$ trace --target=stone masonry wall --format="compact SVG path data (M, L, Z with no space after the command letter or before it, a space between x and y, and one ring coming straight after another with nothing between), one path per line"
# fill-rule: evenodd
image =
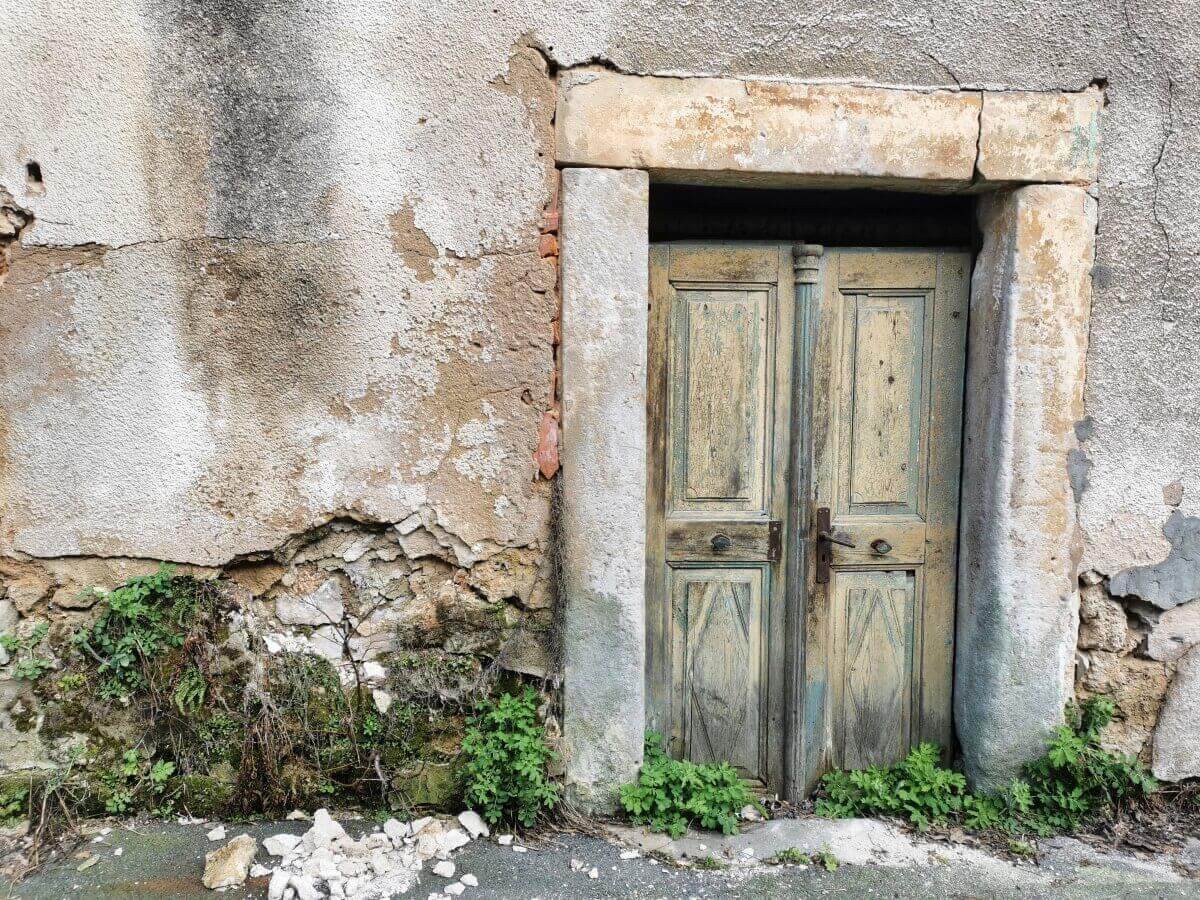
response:
M760 0L625 0L411 4L389 0L313 6L293 0L122 0L104 5L36 0L6 9L0 40L10 88L0 100L0 603L0 628L28 629L40 617L76 616L78 590L168 561L245 581L244 612L278 640L321 648L320 625L278 621L296 595L335 605L354 571L391 593L387 615L444 645L492 631L438 625L489 605L537 630L553 616L551 496L556 423L553 119L555 78L570 68L980 90L1104 90L1094 288L1080 448L1063 461L1075 480L1084 577L1079 690L1116 693L1121 715L1113 741L1172 761L1161 772L1200 775L1178 756L1195 725L1154 731L1161 702L1183 711L1200 686L1172 676L1197 633L1200 512L1200 352L1200 251L1200 98L1196 4L1035 0L897 6L877 0L796 5ZM45 751L22 736L0 755L7 766L29 764ZM533 673L555 668L542 646L513 666Z

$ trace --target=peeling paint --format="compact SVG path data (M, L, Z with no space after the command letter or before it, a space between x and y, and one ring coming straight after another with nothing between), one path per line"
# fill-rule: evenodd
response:
M1200 517L1191 517L1175 510L1161 529L1172 548L1166 558L1157 563L1123 570L1110 578L1109 589L1114 596L1139 598L1162 610L1169 610L1181 604L1200 598Z

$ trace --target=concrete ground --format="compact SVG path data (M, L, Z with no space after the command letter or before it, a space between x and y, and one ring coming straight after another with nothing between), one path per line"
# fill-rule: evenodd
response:
M554 835L524 844L529 852L518 852L491 839L475 841L453 856L459 872L476 874L480 886L468 890L464 898L767 898L771 897L990 898L1151 898L1200 897L1200 882L1180 874L1189 867L1185 855L1146 860L1103 854L1077 841L1062 838L1043 846L1039 862L1015 863L974 849L921 842L890 826L867 820L835 822L801 819L763 823L732 839L693 833L674 843L633 829L619 830L622 844L583 835ZM210 842L205 834L213 824L111 823L112 831L80 847L75 856L48 865L6 895L23 898L170 898L265 897L266 878L250 880L245 887L219 895L200 886L204 854L224 842ZM840 861L836 868L765 865L762 860L781 849L826 850ZM259 839L283 831L301 833L309 827L305 821L226 826L230 838L245 831ZM406 896L423 900L446 884L426 867L419 882ZM640 845L643 856L621 860L621 852ZM703 870L694 867L698 859L727 868ZM258 863L273 862L260 848ZM348 824L352 832L369 826Z

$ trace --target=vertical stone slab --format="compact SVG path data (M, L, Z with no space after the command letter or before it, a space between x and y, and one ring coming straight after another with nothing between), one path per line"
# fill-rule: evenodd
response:
M1077 565L1081 550L1068 467L1070 452L1077 447L1074 426L1083 416L1083 393L1097 205L1083 188L1040 184L980 198L979 219L984 242L973 274L965 420L955 707L956 724L967 774L975 785L995 787L1017 773L1024 762L1041 754L1050 729L1062 721L1063 708L1070 696L1078 617Z
M646 374L648 282L648 174L641 170L567 169L562 172L562 344L563 412L560 534L564 643L563 717L566 778L571 797L587 810L613 810L619 785L633 779L641 764L644 726L646 415Z

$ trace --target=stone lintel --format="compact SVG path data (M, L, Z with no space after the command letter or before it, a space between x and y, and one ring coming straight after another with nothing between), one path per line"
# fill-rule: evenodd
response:
M562 344L563 410L560 533L564 652L563 726L566 779L572 800L590 811L614 810L619 786L635 777L641 764L644 735L646 412L649 177L643 170L565 169L562 186Z
M1103 92L1094 88L1080 92L1036 92L1018 91L984 92L980 125L978 175L981 182L1091 183L1097 179L1100 142L1100 125L1103 102Z
M1074 92L928 90L722 78L688 78L622 75L610 72L576 71L563 76L556 116L558 162L563 165L641 168L659 180L711 184L815 188L842 187L903 188L925 191L977 190L1018 183L1091 183L1097 176L1103 94L1097 89Z
M558 160L561 164L642 168L668 180L810 187L901 187L919 184L923 190L954 190L968 187L974 174L980 104L979 93L938 90L927 91L719 78L642 77L588 71L568 74L560 88L556 118Z
M989 787L1005 783L1025 762L1041 754L1051 729L1062 721L1064 705L1071 695L1078 622L1077 565L1081 553L1067 455L1077 446L1073 425L1083 417L1083 393L1097 205L1081 186L1034 185L981 197L979 215L983 243L973 275L965 417L959 594L955 683L955 719L967 773L974 784Z

